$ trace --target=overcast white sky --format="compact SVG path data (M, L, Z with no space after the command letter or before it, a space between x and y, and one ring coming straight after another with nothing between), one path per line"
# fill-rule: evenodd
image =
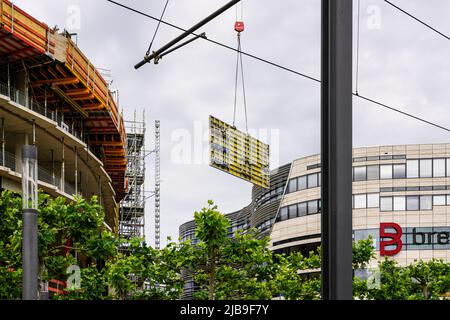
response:
M51 27L55 25L78 33L78 44L96 66L112 70L114 89L120 89L121 105L126 119L132 117L134 110L146 111L147 134L147 149L153 149L153 123L155 119L161 120L162 134L162 175L161 222L163 244L169 235L177 239L179 225L192 219L193 212L205 205L208 199L214 200L225 214L237 210L250 203L252 185L209 167L207 163L197 164L194 142L191 149L191 164L177 164L172 154L180 149L179 133L189 132L193 140L195 124L203 126L203 134L207 131L209 114L231 123L233 114L235 53L201 40L195 42L163 59L159 65L147 65L136 72L133 67L144 55L156 26L154 21L117 7L104 0L16 0L14 3ZM361 0L360 93L450 128L449 110L450 92L450 42L394 9L381 0ZM274 133L271 139L260 138L272 143L272 150L279 150L273 159L279 164L285 164L297 158L320 152L320 89L317 83L251 59L244 57L249 118L249 127ZM242 37L243 50L320 79L320 0L244 0L244 18L247 28ZM354 146L449 142L449 133L354 98ZM224 4L227 0L171 0L164 20L188 28ZM450 0L391 0L396 4L426 21L446 34L450 34ZM208 37L232 46L236 46L236 34L233 29L236 11L232 9L203 28ZM133 0L118 1L158 17L164 5L164 0L141 1ZM159 48L181 32L162 25L153 49ZM153 201L147 201L147 241L154 245ZM147 161L147 190L153 190L153 161ZM244 128L242 102L238 111L238 128ZM80 13L79 29L75 18L78 9Z

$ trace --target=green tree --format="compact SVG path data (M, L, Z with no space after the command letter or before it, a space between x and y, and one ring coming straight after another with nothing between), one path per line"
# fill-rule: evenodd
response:
M102 279L103 275L94 273L97 263L116 256L118 240L115 235L107 230L104 225L104 213L95 196L89 202L81 198L77 198L72 202L68 202L62 197L54 199L44 193L39 193L38 206L38 242L40 270L40 281L44 282L53 279L65 282L68 276L67 268L72 265L79 265L87 270L81 271L82 287L77 294L77 299L89 299L94 296L99 297L108 292L103 285L94 286L99 290L93 292L92 281L94 277L98 276L98 284ZM22 264L21 253L22 231L21 196L5 190L1 195L0 202L0 281L2 285L0 292L0 299L19 299L21 295L21 280ZM74 296L70 294L59 298L70 298Z
M408 277L410 277L412 284L413 293L410 298L416 298L421 300L438 299L444 294L450 291L450 264L446 263L442 260L436 260L434 259L426 262L421 261L416 262L408 266L405 271Z
M231 223L218 210L212 201L209 201L207 207L195 213L196 237L200 242L194 246L193 256L190 267L195 283L200 289L193 296L198 299L250 299L254 300L269 299L278 296L291 300L300 299L320 299L320 272L321 260L320 249L304 256L299 252L274 255L269 248L269 238L259 239L256 230L251 230L244 233L236 232L233 238L227 238L227 229ZM353 264L354 268L364 268L375 254L371 238L354 244L353 248L354 256Z
M227 230L230 225L229 220L222 215L212 201L208 201L208 207L204 208L199 212L195 212L194 219L196 227L195 232L195 237L200 240L200 244L196 248L196 254L197 262L205 274L197 273L197 281L203 280L207 275L208 287L208 300L215 300L216 290L216 280L217 266L221 257L220 252L224 247L227 241Z
M106 264L108 283L113 290L115 299L128 300L168 300L179 299L183 291L184 283L181 274L183 268L192 254L192 247L185 243L177 244L169 241L169 243L165 248L158 250L148 246L139 239L132 239L124 252L119 254L116 258Z
M405 267L401 266L394 260L386 258L378 263L378 272L375 277L379 282L374 284L366 280L357 279L355 286L355 296L361 299L388 300L417 300L440 299L450 290L450 264L441 260L417 261Z

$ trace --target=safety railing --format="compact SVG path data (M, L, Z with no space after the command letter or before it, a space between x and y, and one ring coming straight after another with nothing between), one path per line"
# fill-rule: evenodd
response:
M13 171L15 171L16 167L16 163L15 156L7 151L6 150L4 156L2 150L0 150L0 165L4 167L8 168Z
M84 142L84 137L80 132L63 121L62 115L50 110L46 107L41 105L23 92L15 88L4 83L0 82L0 94L7 97L12 101L47 118L57 123L58 127L59 127L70 134L74 136L78 139Z
M64 188L64 193L71 195L75 195L76 194L75 189L73 186L66 182L65 181Z
M52 173L51 173L47 170L39 166L38 167L38 180L49 184L56 185L55 180Z
M60 190L60 184L61 180L60 177L54 176L50 171L45 168L38 166L38 180L42 182L47 183L54 186ZM13 171L22 174L16 170L16 155L13 154L7 151L3 154L2 150L0 150L0 167L4 167L8 168ZM64 191L66 194L73 195L75 194L75 188L69 183L65 181L64 187Z

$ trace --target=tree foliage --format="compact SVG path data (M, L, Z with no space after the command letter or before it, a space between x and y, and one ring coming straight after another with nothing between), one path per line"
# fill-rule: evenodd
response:
M307 300L320 299L320 248L304 256L300 251L287 254L274 254L269 248L270 238L259 238L257 230L237 231L233 237L228 237L229 221L210 200L208 206L195 214L195 235L199 242L193 246L190 241L176 243L170 240L165 248L158 250L149 246L141 239L120 239L105 227L103 210L95 197L88 201L79 197L69 203L63 198L53 199L44 194L39 194L38 230L40 273L40 281L59 280L69 285L63 294L55 295L52 299L103 300L107 299L134 300L150 299L157 300L168 300L179 299L182 295L187 274L191 274L199 289L195 294L195 299L260 300L279 298L294 300ZM437 299L450 290L450 264L439 260L419 261L406 267L399 266L395 261L387 259L379 262L378 282L374 285L369 278L364 280L354 277L354 296L359 299ZM21 197L5 190L0 197L0 290L0 299L20 299L22 266L21 255L22 229ZM353 244L353 269L366 269L374 255L372 240L368 239ZM73 266L79 266L79 286L70 286L70 271Z
M405 267L399 266L397 262L387 258L378 263L378 269L372 277L364 280L358 279L355 284L355 296L361 299L388 300L431 300L442 299L446 293L450 292L450 264L440 260L433 259L429 261L417 261Z

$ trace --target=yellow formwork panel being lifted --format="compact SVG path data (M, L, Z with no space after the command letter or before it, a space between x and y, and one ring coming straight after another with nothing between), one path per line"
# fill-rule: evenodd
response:
M269 167L270 149L268 145L252 137L248 134L240 131L234 127L210 115L209 125L210 131L210 165L213 167L250 182L261 187L266 188L270 188L270 171Z

